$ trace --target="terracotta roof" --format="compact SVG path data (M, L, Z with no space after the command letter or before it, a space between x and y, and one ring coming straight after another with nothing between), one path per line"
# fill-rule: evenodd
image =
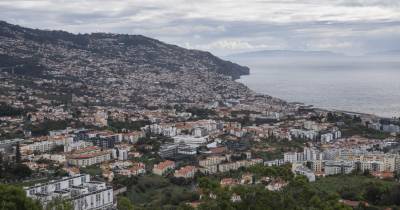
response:
M153 167L161 170L165 170L164 169L171 166L175 164L175 162L173 161L167 160L163 162L158 163Z
M195 170L197 168L194 166L186 166L184 167L183 167L176 171L175 173L179 175L185 175Z
M220 182L221 185L224 186L234 185L238 184L238 180L237 179L229 178L223 178Z
M97 152L86 154L75 154L70 156L69 158L72 159L85 159L94 157L104 155L109 153L109 151L99 151L101 152Z
M224 147L215 147L217 148L212 148L209 150L213 153L217 153L216 154L225 152L226 150L226 148Z
M359 201L345 200L339 200L339 202L345 204L343 205L347 205L353 207L358 207L360 203Z

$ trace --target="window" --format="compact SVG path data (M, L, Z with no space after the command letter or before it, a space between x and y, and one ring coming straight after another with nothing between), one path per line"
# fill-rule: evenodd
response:
M60 183L56 183L55 186L55 190L58 191L61 189L61 184Z
M100 204L100 200L101 196L100 194L96 194L96 204L99 205Z
M91 204L92 207L94 205L94 201L93 196L90 196Z
M84 183L86 182L86 176L82 176L81 178L81 182Z
M41 189L41 193L47 193L47 186L42 186Z
M74 184L74 180L72 179L68 181L69 187L72 187Z

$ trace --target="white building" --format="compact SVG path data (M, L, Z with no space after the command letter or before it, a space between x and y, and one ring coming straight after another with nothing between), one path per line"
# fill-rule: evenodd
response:
M174 125L166 124L154 124L146 126L146 129L150 131L152 133L166 136L171 137L173 137L177 135L177 129Z
M315 140L317 137L318 133L316 131L312 130L293 129L291 129L290 132L290 134L293 136L291 137L304 139Z
M310 182L314 182L315 180L315 174L309 169L303 165L301 164L293 164L292 167L292 172L295 174L303 175L306 176L309 181Z
M206 137L197 137L186 135L181 135L173 137L174 141L174 143L182 143L182 142L191 146L195 146L196 147L207 144L208 142L208 138Z
M197 127L193 129L193 135L196 137L202 137L207 135L208 133L208 132L205 128L199 127Z
M266 161L265 160L264 165L267 166L280 166L285 164L284 159L274 159L276 160Z
M78 141L76 142L70 143L65 145L64 148L64 152L70 152L74 150L79 150L83 149L87 147L93 146L93 143L88 141Z
M334 135L331 133L325 133L327 134L322 134L321 137L321 142L325 143L329 143L330 142L334 139Z
M304 161L304 155L303 153L293 152L287 152L285 153L284 154L284 162L287 163L295 163Z
M321 135L321 142L324 143L328 143L334 140L334 139L338 139L342 137L341 131L336 128L332 129L329 133L325 133Z
M167 160L163 162L161 162L159 163L154 165L153 169L153 173L161 176L164 175L165 172L169 170L171 170L175 168L175 162L173 161Z
M305 161L322 160L323 158L322 152L321 154L317 149L313 148L305 147L303 151L303 157L304 161Z
M100 150L100 148L99 148L95 146L91 147L88 147L84 149L75 151L67 157L67 161L69 165L77 166L80 167L84 167L100 163L111 160L111 152L108 150Z
M128 154L130 150L129 148L119 148L115 147L117 148L112 149L112 155L113 159L123 160L127 160L128 158Z
M113 205L113 191L112 187L107 186L104 182L98 182L90 181L90 176L86 174L79 174L74 176L73 176L47 182L48 183L37 184L33 186L23 188L26 192L27 196L33 199L39 200L42 205L45 206L55 198L59 198L71 200L71 202L75 210L99 210L111 208Z
M325 175L329 175L344 174L348 174L352 172L354 168L354 165L352 161L326 161L324 167L324 169Z

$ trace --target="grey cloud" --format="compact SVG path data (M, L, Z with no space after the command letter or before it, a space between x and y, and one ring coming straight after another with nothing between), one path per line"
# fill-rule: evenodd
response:
M339 3L339 5L341 5L353 7L366 7L370 6L387 7L392 8L396 7L400 7L400 1L396 0L341 0Z
M378 48L383 50L388 49L400 48L400 29L400 19L396 16L400 1L396 0L293 0L247 1L241 0L223 1L230 4L224 8L218 8L225 6L219 1L194 1L175 0L169 5L164 1L148 0L150 1L126 0L118 1L114 4L104 0L85 1L79 0L42 0L43 6L29 6L23 2L15 5L13 1L0 1L0 19L29 27L51 29L61 29L73 32L95 32L100 31L118 33L141 34L186 47L198 48L211 51L218 54L230 54L234 51L247 51L257 49L284 49L313 50L319 49L357 53L367 52ZM244 12L237 14L228 9L237 9L238 5L244 7ZM378 9L372 8L367 10L363 7L378 7ZM373 12L372 16L364 12Z

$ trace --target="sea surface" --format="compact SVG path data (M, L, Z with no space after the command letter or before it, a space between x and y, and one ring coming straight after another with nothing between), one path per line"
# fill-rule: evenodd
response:
M240 64L250 66L250 75L244 76L238 81L243 83L258 93L262 93L277 97L292 102L300 102L317 107L374 114L384 117L400 117L400 59L384 59L366 58L273 58L235 59L234 61Z

